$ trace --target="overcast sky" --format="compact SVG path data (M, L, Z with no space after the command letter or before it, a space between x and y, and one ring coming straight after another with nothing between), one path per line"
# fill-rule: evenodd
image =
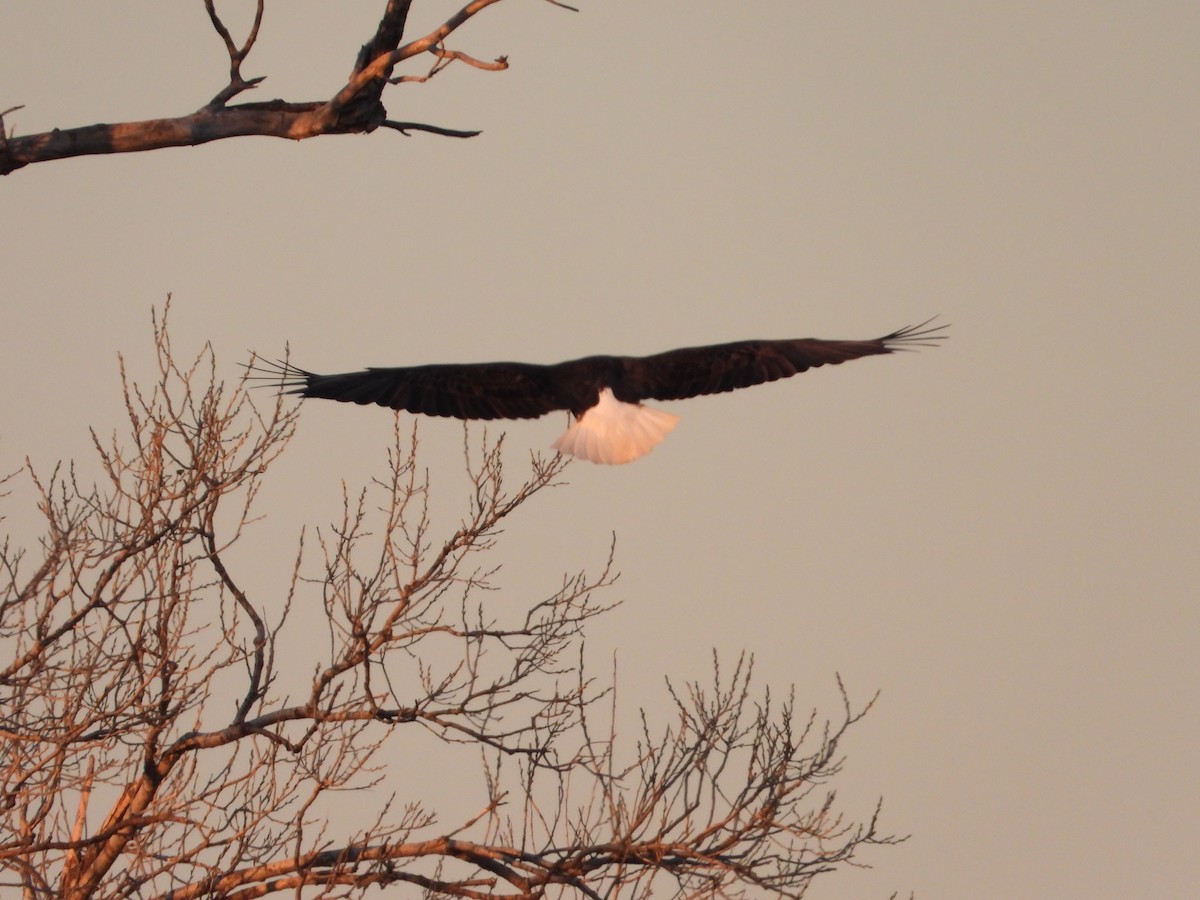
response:
M809 3L583 0L578 15L535 0L507 0L463 28L453 45L482 59L508 54L512 69L495 75L461 66L385 96L391 117L484 131L470 142L390 133L290 142L248 138L194 148L32 165L1 180L0 471L90 454L89 425L107 433L122 423L116 355L124 352L135 376L150 378L150 310L171 294L175 346L190 354L210 340L228 378L253 348L317 371L493 358L551 362L592 353L635 353L752 337L871 338L938 313L953 329L944 348L854 363L739 393L664 405L683 421L651 456L625 467L571 466L568 485L530 507L504 545L506 602L546 593L565 572L601 562L615 531L621 607L591 635L597 661L617 652L624 700L663 709L663 678L706 678L711 654L755 653L759 685L796 686L800 706L837 716L836 672L857 700L883 695L849 740L839 790L858 816L884 796L884 826L913 838L865 857L875 867L818 880L812 897L1185 897L1200 886L1197 742L1200 687L1200 362L1200 5L1191 2ZM0 13L0 106L15 133L188 113L221 89L229 65L200 3L6 1ZM299 525L336 519L341 488L380 472L394 421L388 412L312 401L266 499L261 554L287 560ZM273 3L244 74L269 76L254 99L322 100L338 87L379 16L382 0ZM422 423L424 456L449 501L462 491L457 423ZM556 416L507 428L513 464L555 439L564 421ZM31 541L30 496L18 489L1 527ZM409 34L428 30L454 5L416 2Z

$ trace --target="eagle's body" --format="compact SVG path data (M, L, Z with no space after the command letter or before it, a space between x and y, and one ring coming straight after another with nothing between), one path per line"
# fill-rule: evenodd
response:
M671 400L734 390L791 376L815 367L918 346L934 346L945 326L926 327L928 322L872 340L850 341L813 339L753 340L673 350L647 357L592 356L551 365L506 362L379 368L333 375L318 375L282 362L254 370L299 396L385 406L420 414L468 419L533 419L555 410L570 410L575 420L553 446L561 452L601 463L625 463L648 453L675 425L679 417L641 405L644 399Z

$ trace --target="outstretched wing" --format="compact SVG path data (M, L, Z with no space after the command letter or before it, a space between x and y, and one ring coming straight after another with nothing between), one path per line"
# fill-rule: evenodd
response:
M288 392L307 398L321 398L364 405L373 404L425 415L455 417L463 419L511 419L534 418L565 407L547 366L507 362L474 364L434 365L394 368L371 368L358 372L324 375L312 373L285 362L260 362L250 367L256 380L274 383Z
M570 361L551 366L508 362L381 368L323 376L283 362L251 364L252 377L303 397L384 406L420 414L471 419L510 419L535 418L555 410L567 409L579 416L596 403L602 389L609 388L618 400L634 404L646 399L670 400L723 392L789 377L815 367L922 346L936 346L946 325L929 327L932 319L874 340L848 341L814 339L756 340L674 350L643 358L599 356Z
M878 339L863 341L825 340L821 339L753 340L676 350L641 358L623 358L624 384L614 388L617 398L627 402L638 402L644 399L670 400L730 391L793 376L808 369L872 355L878 355L923 346L934 346L946 336L941 333L948 325L930 326L932 319L918 325L906 327Z

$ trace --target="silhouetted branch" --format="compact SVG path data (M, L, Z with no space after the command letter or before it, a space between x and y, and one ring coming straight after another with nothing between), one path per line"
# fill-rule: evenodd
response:
M443 128L436 126L421 123L409 122L398 122L386 119L381 125L398 131L406 135L411 131L425 131L449 137L466 138L477 136L483 132L480 131L466 131Z

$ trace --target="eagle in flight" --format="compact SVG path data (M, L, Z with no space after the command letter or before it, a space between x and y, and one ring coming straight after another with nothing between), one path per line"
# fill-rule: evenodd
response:
M255 378L277 384L281 390L304 397L377 405L419 414L466 419L529 419L557 410L569 410L574 420L552 446L555 450L597 463L625 464L647 454L676 426L679 416L642 405L643 400L675 400L734 390L793 376L811 368L918 347L936 347L948 325L931 325L932 319L873 340L858 341L813 339L751 340L672 350L646 357L594 356L548 365L508 362L426 365L384 368L329 375L314 374L284 361L250 364Z

